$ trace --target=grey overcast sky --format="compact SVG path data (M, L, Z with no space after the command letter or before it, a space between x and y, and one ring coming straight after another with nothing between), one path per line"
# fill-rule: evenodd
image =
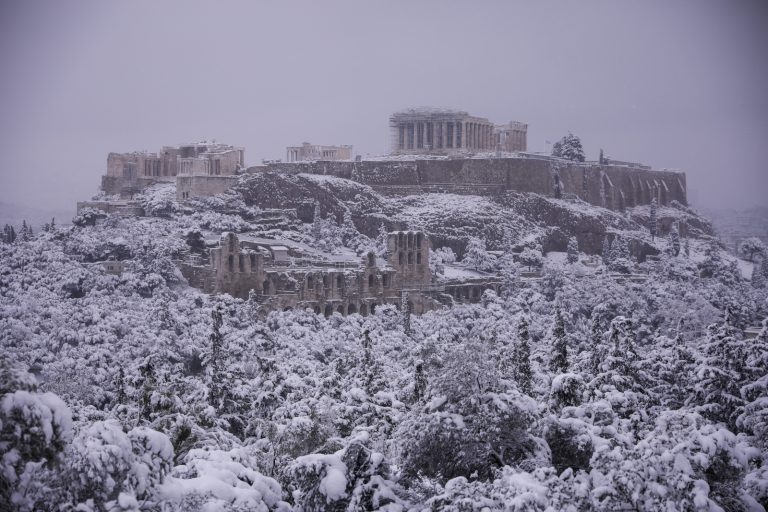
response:
M164 145L207 139L245 146L247 164L284 157L284 147L307 141L320 144L353 144L356 154L375 155L387 152L389 114L412 105L458 108L499 123L517 119L529 123L529 150L539 151L569 131L581 136L588 158L596 158L601 147L610 157L687 171L690 201L696 206L745 207L768 204L768 2L762 1L429 1L280 1L86 1L0 0L0 201L63 210L96 193L109 151L157 150Z

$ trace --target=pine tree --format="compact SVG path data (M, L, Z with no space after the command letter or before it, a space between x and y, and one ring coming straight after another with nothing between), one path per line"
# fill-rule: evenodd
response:
M611 241L607 234L604 238L602 248L602 258L604 265L608 266L611 262Z
M221 311L219 305L212 310L212 332L210 336L211 346L211 351L209 360L210 376L211 381L209 395L209 403L218 410L222 406L223 386L223 373L222 346L223 338L220 329L223 323Z
M650 215L649 226L650 232L652 236L653 241L657 235L658 224L657 213L657 204L655 196L651 201L650 206Z
M407 335L411 335L411 309L408 292L403 292L401 298L401 309L403 316L403 323L404 331Z
M553 339L553 355L550 363L550 367L553 372L557 374L566 373L568 370L568 360L567 341L563 318L560 308L556 306L555 315L555 325L552 333Z
M578 242L576 237L570 237L567 247L567 262L572 264L578 262L578 255L579 251Z
M427 383L423 367L423 362L417 361L415 366L414 379L414 400L417 402L425 397Z
M600 165L603 165L605 162L603 149L601 148L599 151L599 161L598 161Z
M569 132L569 133L553 145L552 156L558 157L574 161L583 162L585 161L585 156L580 138Z
M515 358L515 378L522 392L526 394L530 395L532 391L532 374L530 358L530 339L527 320L523 316L518 323L518 340Z

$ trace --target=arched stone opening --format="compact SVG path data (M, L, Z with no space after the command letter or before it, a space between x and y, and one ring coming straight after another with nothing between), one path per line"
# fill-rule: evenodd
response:
M271 293L271 284L269 280L268 279L263 282L262 289L262 293L266 295Z
M327 318L333 314L333 308L331 304L328 304L325 306L324 315Z
M340 304L337 308L337 312L341 314L341 315L345 315L345 309L343 304Z
M366 304L364 302L360 307L360 314L363 316L367 316L368 314L368 308Z
M349 304L347 307L347 315L349 315L357 313L357 309L355 305L356 304Z

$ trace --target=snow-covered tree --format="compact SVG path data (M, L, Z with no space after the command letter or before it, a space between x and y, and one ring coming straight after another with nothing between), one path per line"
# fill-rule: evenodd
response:
M743 240L739 243L738 248L739 254L751 262L754 261L755 256L760 255L766 255L766 246L758 237L751 237Z
M543 255L539 249L529 247L525 247L520 255L520 263L525 266L528 267L529 271L534 267L540 267L543 263Z
M650 210L649 229L653 240L658 234L658 212L656 197L652 197L650 205Z
M469 267L481 271L491 271L495 266L495 257L487 252L485 242L483 239L473 237L469 240L463 260L464 264Z
M411 335L411 304L408 292L402 292L401 299L401 307L403 327L404 331L407 335Z
M676 257L680 254L680 242L679 229L677 223L675 223L670 231L669 236L669 250L670 254Z
M552 155L558 157L580 162L585 162L585 157L584 152L580 138L569 132L569 133L554 144L552 150Z
M555 313L555 320L552 332L552 353L550 361L550 369L556 374L566 373L569 367L568 356L567 339L565 330L564 321L560 308L556 306Z
M222 352L223 337L220 331L222 324L222 314L218 306L211 311L212 325L212 329L210 337L210 355L208 360L208 364L210 376L210 382L209 401L212 406L217 409L221 407L224 390L223 359L224 356Z
M382 257L386 256L387 249L388 231L385 226L383 222L379 225L377 237L375 241L376 251L377 256Z
M515 366L514 371L514 375L520 389L524 393L530 395L532 388L532 373L530 357L530 345L529 324L525 317L521 317L518 323L517 330L517 341L514 360Z

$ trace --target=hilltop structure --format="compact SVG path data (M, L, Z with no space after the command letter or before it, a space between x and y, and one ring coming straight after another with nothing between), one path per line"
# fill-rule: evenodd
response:
M331 146L313 145L308 142L304 142L301 146L290 146L286 148L286 162L312 161L321 160L325 161L352 160L352 145L347 145Z
M134 195L152 184L162 182L177 182L178 199L186 199L193 197L193 193L200 191L199 195L210 195L225 191L232 183L231 177L245 167L244 156L244 148L213 142L204 141L172 147L163 147L161 151L154 153L144 152L118 153L110 153L107 158L107 172L102 178L101 188L107 195L116 195L123 199L131 199ZM177 181L177 175L186 178Z
M397 155L456 155L470 153L494 151L505 151L509 152L526 151L527 145L527 124L513 121L505 125L495 125L485 118L472 116L466 112L447 109L423 108L415 108L393 114L390 118L391 142L391 153Z

